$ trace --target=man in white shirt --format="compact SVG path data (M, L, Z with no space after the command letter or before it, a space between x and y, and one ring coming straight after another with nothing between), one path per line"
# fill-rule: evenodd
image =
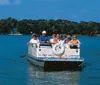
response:
M36 34L34 34L33 33L32 38L28 43L29 44L35 43L39 43L40 42L39 39L38 40Z

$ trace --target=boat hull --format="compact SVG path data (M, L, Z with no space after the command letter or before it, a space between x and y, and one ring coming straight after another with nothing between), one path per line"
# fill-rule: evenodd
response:
M33 64L37 66L43 67L43 69L48 71L55 70L81 70L83 67L83 61L85 60L81 59L66 59L54 58L50 58L48 59L44 58L40 58L36 59L38 58L31 56L33 57L29 56L28 55L27 60L28 60Z
M44 70L81 70L83 67L83 62L81 61L46 61L44 65Z

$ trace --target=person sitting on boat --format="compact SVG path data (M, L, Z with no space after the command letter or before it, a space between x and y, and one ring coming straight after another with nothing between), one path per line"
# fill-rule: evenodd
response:
M63 43L64 47L66 48L70 48L70 45L69 40L70 39L66 38Z
M48 43L49 41L48 42L48 37L46 35L46 31L42 31L42 35L40 37L40 42L43 43Z
M70 35L66 35L66 37L63 42L63 43L66 48L70 48L70 43L71 39Z
M64 43L63 36L61 33L58 37L57 35L58 43L63 44Z
M50 42L51 44L55 44L59 42L60 41L56 38L56 34L53 34L51 40L50 38Z
M70 46L73 47L79 47L80 46L80 42L77 38L76 35L73 35L72 40L70 42Z
M70 43L71 40L71 36L70 35L66 35L67 38Z
M32 39L27 43L30 44L35 43L39 43L40 42L39 39L38 39L36 34L32 34Z
M62 39L61 34L57 34L56 37L58 41L58 44L61 40L62 42Z
M62 40L66 40L67 39L68 42L72 41L71 40L71 36L70 35L66 35L66 38L65 39Z

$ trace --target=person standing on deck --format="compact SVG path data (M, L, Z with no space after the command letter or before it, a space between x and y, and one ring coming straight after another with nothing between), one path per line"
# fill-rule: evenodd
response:
M49 41L48 42L48 37L46 35L46 31L42 31L42 35L40 37L40 42L43 43L48 43Z
M38 39L36 34L32 34L32 39L26 44L38 43L40 42L39 39Z

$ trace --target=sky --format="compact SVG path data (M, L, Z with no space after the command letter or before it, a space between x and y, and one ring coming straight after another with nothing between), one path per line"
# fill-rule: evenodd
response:
M42 19L66 19L72 21L78 21L76 22L83 21L93 21L100 22L100 0L0 0L0 19L4 19L10 17L11 17L15 18L19 20L26 19L35 19L33 20Z

